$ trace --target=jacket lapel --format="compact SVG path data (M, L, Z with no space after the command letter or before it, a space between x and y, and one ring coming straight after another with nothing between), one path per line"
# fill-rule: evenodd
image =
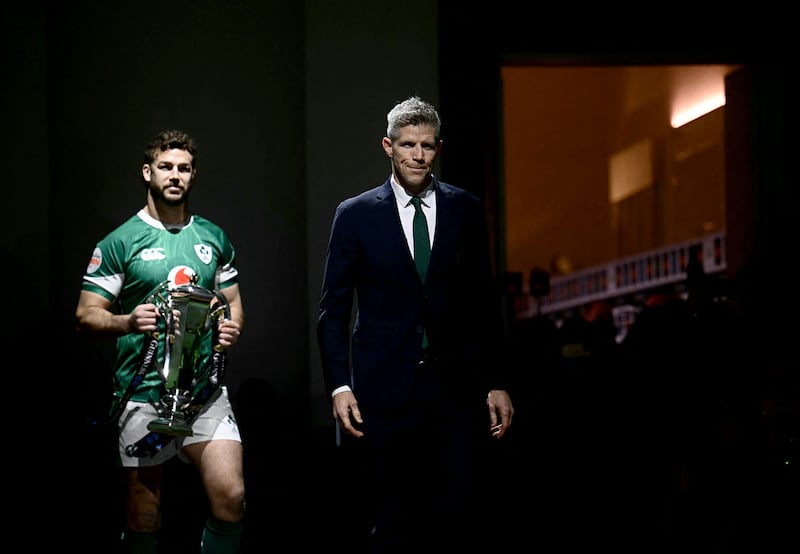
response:
M413 256L409 249L402 226L397 208L397 201L393 192L390 179L387 179L385 183L378 189L376 200L381 212L380 221L384 223L384 236L387 243L387 251L392 252L405 252L399 256L404 256L407 261L406 265L410 273L419 278L414 261ZM368 232L377 232L377 229L373 229Z
M429 277L435 271L443 252L447 252L448 244L451 240L450 230L454 228L451 224L453 213L453 199L451 191L447 190L440 186L438 181L434 176L434 192L436 195L436 221L435 230L428 273Z

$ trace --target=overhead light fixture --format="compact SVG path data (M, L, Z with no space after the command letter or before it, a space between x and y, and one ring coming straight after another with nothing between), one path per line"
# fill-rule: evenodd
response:
M699 65L673 68L671 77L672 83L672 90L670 102L670 123L673 128L678 128L719 108L726 104L725 89L725 76L737 67L735 66L718 65L706 66Z
M711 112L716 109L725 105L726 99L724 93L712 96L701 100L696 103L687 106L678 111L673 112L671 119L671 127L677 128L682 126Z

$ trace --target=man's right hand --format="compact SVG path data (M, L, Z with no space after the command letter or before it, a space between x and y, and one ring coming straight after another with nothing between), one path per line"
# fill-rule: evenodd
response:
M157 306L151 303L145 303L136 306L129 315L129 324L130 332L135 332L142 333L153 332L157 330L157 320L160 315Z
M363 423L362 419L355 396L352 391L343 391L333 395L333 415L340 425L343 431L357 438L363 437L364 433L355 426Z

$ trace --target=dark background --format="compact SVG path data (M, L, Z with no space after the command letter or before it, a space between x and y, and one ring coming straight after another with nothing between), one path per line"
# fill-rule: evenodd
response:
M494 227L500 177L499 112L499 65L507 62L544 64L735 63L747 66L744 90L752 106L735 147L747 158L736 174L752 197L752 248L744 261L758 276L746 299L763 317L788 321L778 334L764 333L753 348L771 360L792 360L794 289L785 269L794 246L794 189L789 180L796 110L788 95L788 31L772 11L688 15L677 8L659 8L661 14L620 13L609 7L590 12L503 2L469 9L459 2L413 0L398 4L359 2L203 1L187 3L28 2L3 15L3 100L6 233L3 242L7 337L5 372L7 411L8 479L28 489L13 505L29 528L29 544L65 544L107 552L121 514L115 478L106 458L107 437L95 435L86 422L106 407L111 344L79 341L73 333L73 315L83 271L96 241L145 203L138 172L145 142L161 128L182 127L199 140L198 179L191 208L226 228L237 248L248 324L241 342L231 354L228 379L245 437L249 511L245 546L248 552L282 539L315 544L347 520L333 426L322 388L314 328L327 235L335 206L343 198L382 182L390 170L380 149L387 110L397 101L416 93L439 105L447 145L441 160L441 179L479 193L486 201ZM543 446L531 438L522 427L500 454L526 486L503 483L499 511L523 507L519 535L558 493L538 490L551 467L519 454ZM182 529L201 523L202 502L191 474L178 470L167 493L167 525ZM614 494L580 509L568 523L586 527L589 513L599 516ZM532 543L559 533L544 524Z

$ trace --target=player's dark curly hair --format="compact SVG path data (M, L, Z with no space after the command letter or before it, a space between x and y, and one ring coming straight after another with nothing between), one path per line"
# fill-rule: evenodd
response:
M144 162L147 164L154 162L158 153L171 149L179 149L188 151L192 156L192 163L195 168L197 164L197 150L194 141L191 136L184 132L179 130L164 130L154 137L146 147L144 153Z

